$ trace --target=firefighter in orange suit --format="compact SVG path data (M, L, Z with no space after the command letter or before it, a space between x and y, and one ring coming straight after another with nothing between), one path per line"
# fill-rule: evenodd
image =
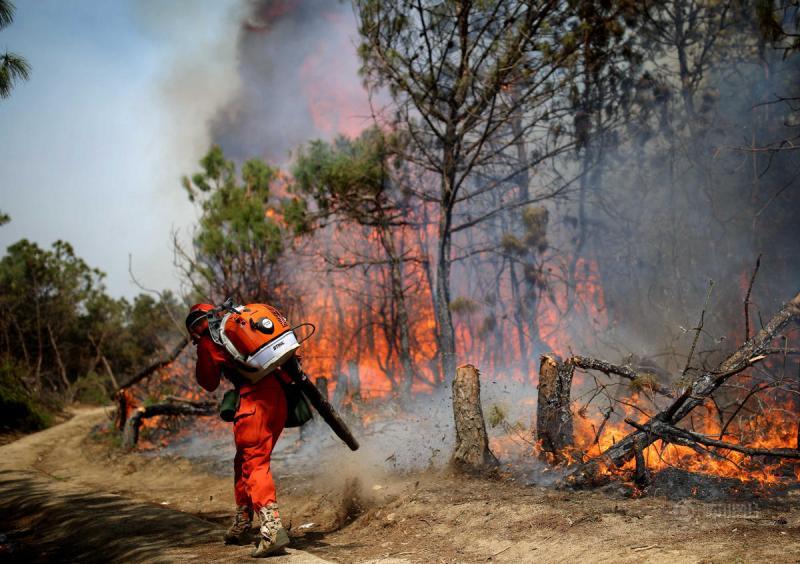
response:
M200 386L209 391L217 390L222 376L230 380L239 391L240 399L234 420L234 436L236 448L234 463L234 492L237 509L233 523L224 536L225 544L247 544L254 514L260 517L260 541L252 556L261 557L280 551L289 544L288 534L282 525L277 506L275 485L270 468L271 453L284 427L287 417L287 404L285 395L278 378L288 379L281 369L253 384L238 376L237 363L227 351L212 340L206 315L215 307L210 304L193 305L186 319L186 326L197 351L196 379Z

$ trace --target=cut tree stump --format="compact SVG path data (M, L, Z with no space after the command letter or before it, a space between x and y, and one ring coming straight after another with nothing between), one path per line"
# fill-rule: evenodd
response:
M570 407L570 391L574 368L574 364L561 362L560 358L552 354L545 354L540 357L540 362L536 430L536 436L540 442L542 455L549 453L555 456L556 460L562 460L564 450L573 445L573 422Z
M497 465L498 461L489 448L488 439L480 401L480 384L478 368L468 364L457 368L452 387L453 408L456 433L456 446L450 462L452 466L460 470L475 471L490 469Z

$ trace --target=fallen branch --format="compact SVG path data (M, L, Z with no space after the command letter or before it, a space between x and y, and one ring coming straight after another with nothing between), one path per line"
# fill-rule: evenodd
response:
M157 360L140 371L124 384L120 386L119 390L126 389L150 376L159 370L169 365L177 359L189 343L189 338L184 336L167 355Z
M173 400L136 409L125 422L123 433L123 447L127 449L133 449L138 441L140 428L144 419L160 415L181 416L209 416L217 413L217 404L213 402L194 402L187 400Z
M707 436L673 426L660 421L655 421L646 426L626 418L625 422L642 432L656 435L666 441L691 446L687 443L698 443L706 446L739 452L751 456L764 456L796 459L800 458L800 450L789 448L756 448L714 439Z
M660 422L673 425L681 420L733 375L746 369L764 358L777 334L791 322L800 319L800 292L793 298L751 339L745 342L741 347L728 357L714 371L704 371L669 407L655 415L642 425L646 430ZM610 464L620 466L632 458L634 445L638 440L644 449L657 439L658 434L644 430L638 430L624 438L598 456L583 464L566 477L566 483L574 487L580 487L593 483L601 467Z
M602 360L587 357L577 356L573 356L565 362L583 369L600 371L607 375L614 374L622 377L634 382L638 382L642 374L628 367L616 365L610 363ZM655 383L646 385L655 392L667 397L675 398L675 393L671 390Z

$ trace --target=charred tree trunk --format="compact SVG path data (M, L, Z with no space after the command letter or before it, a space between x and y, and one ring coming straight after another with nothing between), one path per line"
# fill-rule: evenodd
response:
M635 461L635 468L634 483L640 488L644 488L650 484L650 476L643 450L643 445L641 441L636 441L633 445Z
M346 399L348 395L348 378L342 371L335 376L335 386L333 394L332 403L337 409L341 409L346 402Z
M123 447L127 449L133 449L136 445L138 441L140 428L144 419L158 415L205 416L216 414L217 410L217 404L208 402L198 403L173 400L166 402L138 408L127 420L124 425L123 436Z
M453 406L456 434L456 445L451 461L451 465L462 470L481 470L496 466L498 461L489 448L487 434L481 407L479 371L473 366L468 364L457 368L452 389Z
M382 212L382 219L384 223L379 230L382 244L390 262L390 275L392 299L395 305L395 320L398 331L398 355L403 372L402 377L402 396L404 400L410 399L412 386L415 375L415 371L412 359L409 329L410 324L403 281L403 262L398 252L392 235Z
M456 190L457 160L455 142L455 126L450 122L445 135L447 140L442 148L442 166L441 170L437 253L434 285L434 312L436 317L439 352L441 363L442 381L446 383L448 378L452 378L456 371L455 342L455 334L450 305L450 289L452 238L452 215L455 202Z
M541 444L542 453L551 453L558 460L562 460L564 449L573 446L573 425L572 414L570 410L570 391L574 368L574 364L561 362L557 356L545 354L541 356L539 377L536 434Z
M115 395L117 402L117 413L116 426L119 431L123 431L135 403L133 397L128 389L120 389Z
M357 402L361 400L361 389L360 372L358 363L354 361L350 361L348 364L348 388L351 402Z

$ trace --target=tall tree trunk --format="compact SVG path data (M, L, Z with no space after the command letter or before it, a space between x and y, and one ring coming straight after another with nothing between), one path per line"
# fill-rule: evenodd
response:
M315 385L320 392L320 394L326 401L330 401L329 398L328 381L327 377L323 376L318 376L315 381Z
M359 363L352 360L348 362L348 386L350 393L351 399L358 402L361 398L361 384Z
M402 397L406 399L410 398L412 384L415 377L415 373L410 350L409 318L406 304L402 273L402 262L399 257L391 234L386 226L381 226L380 234L383 247L390 259L390 274L392 298L395 304L398 330L398 354L403 373L402 378Z
M59 375L68 397L68 401L72 400L70 396L70 383L67 376L66 368L64 364L50 324L48 324L47 327L48 336L52 347L58 368Z
M524 375L529 375L528 340L526 333L525 321L527 309L520 294L518 277L516 272L514 260L512 258L509 265L512 296L513 302L519 305L514 310L513 316L516 324L519 350L520 356L520 366Z
M441 203L438 230L438 254L437 258L434 297L438 329L439 345L443 380L448 381L454 376L456 367L455 354L455 337L450 305L450 289L452 226L452 213L454 202L453 190L455 181L455 160L452 147L443 149L443 168L441 180L442 184Z
M342 386L343 363L344 357L347 353L345 346L349 338L345 324L345 317L336 288L331 281L329 285L329 290L331 295L331 299L336 315L336 337L339 343L333 343L338 353L334 355L333 373L335 374L337 388Z

